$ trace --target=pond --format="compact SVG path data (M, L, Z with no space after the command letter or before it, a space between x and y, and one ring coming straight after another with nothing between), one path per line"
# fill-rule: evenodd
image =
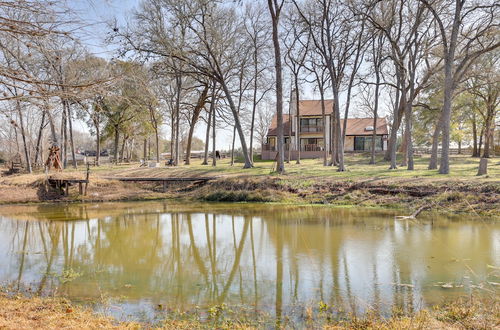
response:
M288 206L257 204L198 204L184 205L167 202L128 202L120 203L0 206L0 283L12 290L64 296L78 303L89 304L97 310L124 320L155 321L167 313L198 311L206 314L215 306L233 306L250 313L266 314L274 318L299 318L307 306L317 310L318 304L334 309L338 313L363 313L374 310L388 316L395 307L410 312L465 295L496 295L500 279L500 223L492 220L471 217L466 215L451 217L429 215L418 220L395 220L396 211L356 208L336 208L317 206Z

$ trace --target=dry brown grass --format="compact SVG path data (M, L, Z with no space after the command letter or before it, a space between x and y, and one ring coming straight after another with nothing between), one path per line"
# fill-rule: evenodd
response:
M89 310L82 308L73 306L64 300L58 299L36 298L27 298L21 297L9 298L5 296L0 296L0 329L91 329L136 329L140 327L136 324L132 323L118 323L109 318L98 316L94 314Z
M310 318L301 327L331 329L425 329L498 329L500 325L500 306L498 298L492 298L484 300L468 298L458 300L443 306L421 311L411 315L396 315L391 318L387 319L374 315L370 315L360 318L353 317L349 319L334 321L328 321L317 315ZM63 299L53 298L37 298L16 297L10 298L0 293L0 329L128 329L151 328L153 324L141 324L130 322L118 322L110 318L97 315L90 310L83 307L76 306ZM262 322L228 319L216 323L208 322L201 322L196 319L178 320L169 319L158 324L159 328L168 329L245 329L268 328L273 320L261 320ZM275 324L277 328L287 328L292 325L287 323L286 325Z

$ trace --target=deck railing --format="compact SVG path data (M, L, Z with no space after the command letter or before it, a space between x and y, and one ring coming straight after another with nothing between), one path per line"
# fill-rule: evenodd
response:
M305 133L310 132L323 132L324 128L322 125L304 125L300 126L300 131Z
M320 145L316 144L304 144L306 145L301 145L301 151L307 152L308 151L312 151L314 152L319 151L323 151L324 147ZM262 151L266 151L275 152L277 151L277 146L269 144L263 144L262 147ZM289 151L290 144L286 143L284 147L285 147L285 151ZM291 150L295 150L295 147L294 149Z
M323 147L323 146L316 144L306 144L301 146L301 151L320 151L324 150Z

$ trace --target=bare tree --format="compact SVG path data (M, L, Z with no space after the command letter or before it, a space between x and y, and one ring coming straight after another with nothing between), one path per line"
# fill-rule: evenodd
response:
M283 174L285 172L284 159L284 137L283 114L283 94L282 71L281 53L279 35L279 25L281 12L284 4L284 0L268 0L268 5L271 17L272 25L272 34L274 50L275 65L276 77L275 75L276 83L276 105L277 127L277 165L276 169L279 174Z
M304 66L309 46L309 40L308 29L304 28L304 26L300 24L300 17L295 17L293 10L286 18L286 31L284 39L284 44L286 49L285 62L292 74L293 78L293 86L292 93L294 93L292 100L295 101L295 104L290 104L290 108L294 107L296 114L296 123L295 132L296 136L297 156L296 163L300 165L300 106L299 78L301 70ZM291 131L294 122L292 117L290 117L290 127ZM325 146L326 144L326 140L324 140ZM290 133L290 140L292 138ZM289 151L291 153L291 147Z
M355 17L341 1L321 0L312 1L302 6L294 0L294 4L302 18L303 23L307 26L310 32L310 36L315 48L322 60L322 65L324 65L329 73L333 98L333 123L332 127L333 131L332 138L333 144L332 165L338 165L338 171L345 171L346 169L344 162L344 149L341 130L340 115L340 104L339 97L346 66L357 43L356 39L353 39L351 33Z
M449 174L449 157L451 112L453 93L457 85L472 64L482 55L495 49L500 46L498 31L498 18L500 8L495 0L483 0L481 4L475 3L466 3L466 0L419 0L433 15L441 38L442 52L441 56L444 61L444 87L443 106L440 120L442 135L442 147L439 174Z
M267 84L267 77L266 73L270 66L268 62L269 54L269 46L267 37L268 29L268 22L265 17L264 8L258 2L253 5L246 7L246 18L244 23L244 27L250 41L251 47L251 60L253 67L252 76L253 80L252 93L252 109L250 127L249 144L250 158L253 163L254 155L254 142L255 121L257 113L257 108L259 104L264 98L271 88L271 84Z

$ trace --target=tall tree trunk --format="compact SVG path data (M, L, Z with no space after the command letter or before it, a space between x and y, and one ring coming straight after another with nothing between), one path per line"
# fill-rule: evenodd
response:
M449 158L450 136L451 112L453 93L455 86L454 71L455 73L455 54L459 32L459 28L462 23L461 12L465 1L456 0L455 5L454 20L452 26L452 30L445 54L444 63L444 95L442 113L442 141L441 158L439 170L439 174L449 174Z
M361 58L362 62L362 56L361 55L363 47L362 43L364 38L362 38L365 28L365 21L363 19L361 29L356 47L356 53L353 64L353 69L351 73L347 90L346 103L345 108L343 125L342 130L342 141L344 146L345 140L347 124L347 120L349 115L350 102L351 98L352 87L353 87L356 74L359 68L358 64Z
M394 116L393 124L391 128L391 133L389 138L388 151L390 151L390 169L397 169L397 137L400 125L402 120L401 120L404 109L401 92L400 93L399 88L396 94L397 98L396 104L397 108L395 109Z
M156 160L158 164L160 161L160 156L159 139L159 132L157 127L155 127L155 146Z
M484 126L483 126L480 131L479 139L478 150L478 155L481 155L481 153L483 142L484 130Z
M323 125L323 142L324 146L323 159L323 166L328 166L328 150L326 146L326 116L324 96L323 84L322 83L320 89L319 87L321 106Z
M482 128L481 126L481 131L479 133L479 145L478 150L477 150L479 155L481 155L481 151L483 148L483 143L484 139L483 141L484 135L484 124Z
M66 130L67 124L67 116L66 109L63 105L63 109L61 123L61 137L62 141L60 151L61 149L61 154L62 158L63 168L66 168L67 164L67 128Z
M232 143L231 148L231 155L230 166L233 166L234 164L234 151L235 145L236 131L236 127L233 127Z
M128 139L129 138L125 135L124 135L121 148L120 155L120 162L124 162L124 152L126 143Z
M119 130L118 126L115 125L114 128L115 137L114 138L114 160L115 164L118 164L119 156L119 149L118 151L119 145Z
M26 168L29 173L32 173L32 167L31 162L26 136L24 125L24 123L21 106L21 102L18 100L16 100L16 107L18 111L18 115L20 124L21 134L23 142L23 147L25 156L26 164Z
M344 151L342 138L341 134L340 111L339 98L339 94L336 86L334 82L332 82L332 90L334 99L333 101L334 105L335 125L335 150L334 152L335 160L338 160L338 171L341 172L346 170L344 163ZM333 72L331 72L331 77L334 77Z
M46 108L43 110L46 112L48 119L49 124L51 131L51 145L54 146L59 146L59 140L57 135L55 123L49 108L47 105Z
M291 106L292 108L291 101L288 108L288 115L289 127L288 134L289 138L288 143L285 143L285 149L288 149L287 156L287 163L289 164L291 160L292 146L291 148L292 136L292 132L293 124L292 126L293 119L292 121ZM292 95L293 91L293 89L291 89L290 92L291 93L290 96ZM290 97L290 101L292 98L293 97Z
M478 146L478 142L477 127L476 116L474 112L473 117L472 123L473 141L473 148L472 157L479 157Z
M40 126L37 138L36 147L35 149L34 164L38 164L38 160L40 153L41 144L44 126L45 126L45 120L46 112L42 110L42 114ZM43 159L42 157L39 158Z
M490 156L490 148L492 137L492 126L494 118L493 118L495 111L495 109L487 109L487 114L485 123L484 136L484 143L483 158L489 158Z
M441 131L442 125L441 115L436 124L433 135L432 140L431 155L429 163L428 169L431 170L437 169L438 158L438 154L439 136Z
M407 150L407 141L408 143L407 135L406 124L405 127L403 131L402 138L401 151L403 156L401 166L403 166L403 167L408 165Z
M380 76L378 64L375 70L376 80L375 91L374 110L373 131L371 145L371 158L369 164L375 164L375 152L377 132L377 122L378 112L379 98ZM348 121L345 118L344 122ZM344 124L344 131L346 129Z
M77 169L77 164L75 151L74 144L73 136L72 117L71 108L69 103L66 99L64 102L66 106L69 129L69 138L71 151L72 157L72 162L73 168Z
M412 137L412 105L411 96L410 99L406 101L405 111L406 139L406 150L407 166L407 170L414 170L413 144Z
M276 105L277 127L277 150L278 154L277 161L277 171L280 175L285 173L284 158L284 144L283 109L283 97L282 74L282 67L280 46L279 33L278 29L279 25L279 19L281 7L278 4L276 0L268 0L268 6L271 13L272 21L272 37L273 41L275 62L276 82Z
M394 111L393 122L391 126L391 130L389 136L388 147L383 160L390 161L391 165L390 164L390 169L397 169L396 158L396 152L397 136L399 129L401 121L400 92L401 83L398 75L397 77L396 92L394 106Z
M298 82L298 76L296 75L294 76L295 94L295 102L297 121L296 133L297 137L296 142L297 140L297 157L296 164L300 164L301 162L301 151L300 138L301 134L300 129L300 96ZM324 141L325 151L326 149L326 144L325 133L324 135ZM325 128L325 118L323 118L323 123ZM291 125L293 121L291 117L290 116L290 121ZM290 139L291 141L291 137L290 135Z
M209 143L210 137L211 120L212 114L212 113L214 109L213 103L215 102L213 98L214 97L213 93L212 96L209 113L208 116L206 134L204 150L204 159L202 163L202 165L208 165Z
M176 92L175 115L175 150L174 165L177 166L179 165L179 160L180 158L179 153L180 141L179 137L180 125L180 104L182 84L182 79L179 72L176 75Z
M202 110L204 108L209 88L208 84L206 84L198 99L197 103L193 111L193 115L191 119L188 135L185 163L187 165L191 164L190 163L192 144L192 140L196 123L197 123Z
M217 163L216 154L216 110L215 105L213 109L212 120L212 166L214 166L215 167ZM214 81L213 93L212 95L216 94L215 93L215 83Z
M254 150L253 143L254 135L255 121L257 105L257 101L258 79L258 58L257 49L255 46L254 53L254 82L252 100L252 113L251 118L250 135L249 144L250 158L253 165L254 157Z
M175 141L175 110L174 108L171 112L171 127L170 150L170 159L172 162L173 164L174 160Z
M242 128L237 109L236 109L231 93L226 85L225 81L220 81L222 87L226 96L227 101L232 112L234 117L235 125L240 141L245 164L244 163L244 168L252 168L252 163L250 160L248 151Z
M147 138L144 138L143 143L143 156L144 162L146 162L148 157L147 156Z
M98 166L99 166L100 162L100 155L101 151L100 144L100 125L99 120L97 117L95 123L94 121L96 132L96 152L95 165Z

